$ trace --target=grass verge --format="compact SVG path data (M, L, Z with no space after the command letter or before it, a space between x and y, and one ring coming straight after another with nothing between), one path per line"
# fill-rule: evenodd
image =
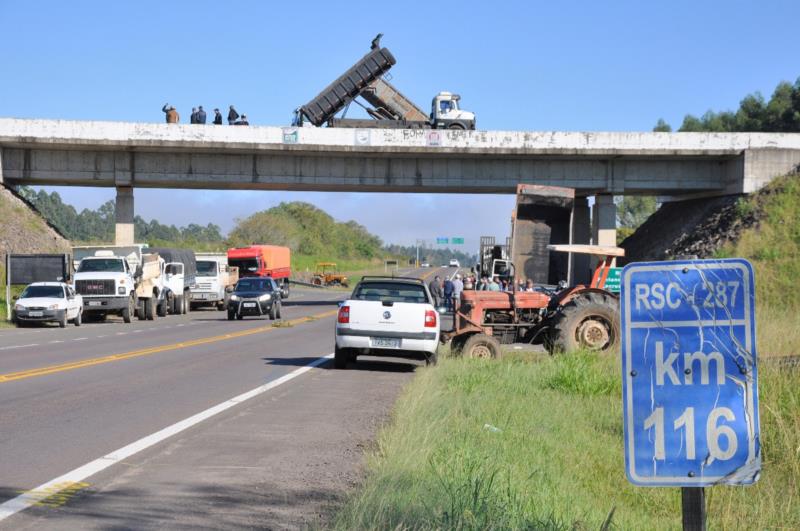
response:
M578 354L553 358L511 356L499 362L445 358L435 369L421 369L397 402L391 424L380 432L375 451L368 456L366 481L339 512L334 527L341 529L600 529L610 520L610 529L674 529L680 527L679 488L638 488L629 484L624 475L620 375L619 361ZM750 487L715 487L707 490L710 528L800 529L800 393L795 392L798 373L763 363L760 376L761 423L764 465L761 481Z

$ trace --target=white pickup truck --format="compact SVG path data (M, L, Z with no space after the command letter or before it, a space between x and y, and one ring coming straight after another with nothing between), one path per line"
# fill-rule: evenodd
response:
M355 361L358 355L363 355L408 358L425 360L427 364L436 364L440 332L439 316L433 305L431 296L425 283L420 279L400 277L363 277L349 298L340 304L335 330L335 353L334 366L339 369L346 368L348 362Z

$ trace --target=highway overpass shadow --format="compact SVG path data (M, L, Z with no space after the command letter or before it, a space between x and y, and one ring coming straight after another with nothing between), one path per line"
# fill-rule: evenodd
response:
M423 362L414 360L399 358L386 358L382 359L366 356L361 358L355 363L349 363L346 370L352 371L404 373L412 372L419 366L423 365ZM264 357L261 359L270 365L283 366L295 366L300 367L308 365L319 358L316 357L308 357L280 358ZM333 365L333 359L319 366L318 368L334 370Z

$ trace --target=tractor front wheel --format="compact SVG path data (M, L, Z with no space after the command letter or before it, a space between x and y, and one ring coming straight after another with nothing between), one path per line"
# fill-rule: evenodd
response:
M500 344L494 337L484 334L475 334L468 338L464 344L462 350L463 357L472 358L497 359L502 358L502 352Z

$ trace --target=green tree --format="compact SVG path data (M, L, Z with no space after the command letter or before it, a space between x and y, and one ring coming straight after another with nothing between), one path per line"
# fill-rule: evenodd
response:
M657 123L653 129L653 132L672 132L672 128L663 118L659 118L658 122Z

